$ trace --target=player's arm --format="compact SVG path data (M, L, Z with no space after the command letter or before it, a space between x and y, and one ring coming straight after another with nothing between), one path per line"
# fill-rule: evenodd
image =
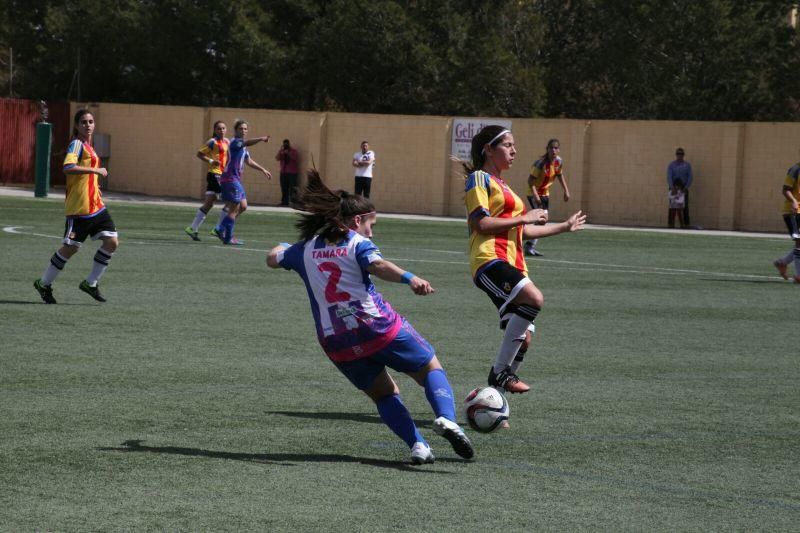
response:
M94 168L92 167L86 167L75 165L71 166L65 166L62 171L66 174L96 174L103 177L107 176L107 169L103 167Z
M564 196L564 200L565 202L569 201L571 195L570 194L568 186L566 180L565 176L562 175L564 174L559 174L557 177L558 180L563 189Z
M256 162L251 158L247 157L245 161L247 165L263 173L267 178L271 180L272 174Z
M264 142L266 143L270 140L271 136L260 136L262 137L257 137L245 140L243 143L245 147L248 147L256 144L260 142Z
M384 259L380 259L372 262L367 268L367 272L385 281L400 283L407 283L415 294L420 295L426 295L435 292L435 290L428 281L402 269L390 261Z
M800 213L800 205L797 200L792 193L792 189L790 186L784 185L782 191L783 196L791 203L791 206L794 213Z
M533 239L551 236L566 232L571 232L583 230L586 219L586 215L579 211L570 216L566 221L558 224L542 225L526 225L523 230L523 239Z
M522 215L509 218L505 218L486 216L478 218L472 217L470 221L471 230L484 235L490 235L507 232L515 227L532 224L545 224L547 221L547 211L540 209L531 209Z
M283 252L290 247L290 243L280 243L269 251L267 255L266 262L267 266L274 269L281 268L280 263L280 257Z

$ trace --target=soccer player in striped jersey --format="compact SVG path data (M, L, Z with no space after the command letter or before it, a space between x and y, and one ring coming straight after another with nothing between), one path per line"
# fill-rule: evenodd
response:
M379 250L371 240L378 215L370 199L343 191L332 192L322 182L316 171L310 171L299 204L304 212L298 223L301 240L293 245L283 244L272 249L267 256L268 267L294 270L305 283L316 327L318 341L333 364L359 389L375 402L379 414L384 423L410 447L413 464L433 463L433 453L400 398L398 386L386 370L387 366L412 377L422 387L435 414L433 430L448 440L457 454L467 459L475 455L470 441L457 423L452 388L432 346L376 291L371 275L390 282L406 283L416 295L427 295L435 292L429 282L383 258Z
M228 212L215 229L217 234L225 245L240 245L244 243L234 237L234 227L236 219L247 209L247 203L245 191L242 182L242 176L245 164L263 173L267 179L271 180L271 173L258 164L251 158L247 147L260 142L268 142L271 137L265 136L247 139L248 129L248 123L243 120L237 120L234 127L236 136L231 140L229 148L229 159L220 177L220 181L222 192L222 198L225 202L225 207Z
M777 269L779 273L784 279L788 279L787 268L788 264L793 262L795 273L793 280L796 283L800 283L800 161L788 170L782 189L782 196L784 197L783 210L783 218L789 233L794 242L794 248L785 256L774 261L774 265Z
M563 169L563 159L559 156L560 150L560 143L558 139L550 139L547 144L545 154L532 164L528 180L527 199L531 208L549 211L550 190L555 180L559 181L563 190L563 198L565 202L569 201L570 195ZM543 256L536 248L537 240L525 242L525 254L532 256Z
M501 329L505 330L502 342L489 374L488 383L512 393L524 393L531 389L516 374L530 343L535 320L543 305L543 295L529 278L523 251L523 240L582 230L586 217L579 211L560 224L543 225L547 220L547 212L541 209L526 210L522 201L502 179L502 172L510 168L517 153L512 132L502 126L492 125L484 127L471 141L471 162L463 164L467 173L465 197L469 229L469 256L474 283L489 296L499 312Z
M100 293L98 282L106 270L112 257L118 246L118 234L114 223L103 202L97 176L107 176L107 170L100 166L100 160L92 146L92 138L95 127L95 118L87 109L79 109L74 118L73 138L69 146L63 165L63 170L66 175L65 213L66 217L65 232L61 248L54 253L41 278L34 282L34 286L45 303L56 304L52 289L52 283L61 272L70 258L77 252L88 236L103 243L95 254L92 270L87 278L79 284L79 289L101 302L106 302L105 297Z
M213 207L221 192L220 179L221 174L227 163L230 140L225 137L227 127L224 121L218 120L213 124L213 136L202 146L198 149L196 156L208 164L208 171L206 177L207 182L204 203L198 210L192 224L185 228L185 232L195 241L199 241L199 228ZM223 207L220 214L219 223L227 214L227 209ZM212 229L211 234L218 237L216 230Z

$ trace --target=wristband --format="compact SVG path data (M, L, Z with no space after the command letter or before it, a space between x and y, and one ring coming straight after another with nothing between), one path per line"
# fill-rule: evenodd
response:
M402 274L401 278L401 282L407 284L409 284L411 279L416 276L412 273L407 271Z

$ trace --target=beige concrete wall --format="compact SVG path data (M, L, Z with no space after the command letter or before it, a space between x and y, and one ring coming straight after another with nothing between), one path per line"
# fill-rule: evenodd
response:
M196 150L211 134L211 126L217 119L226 120L231 137L235 119L247 119L251 136L271 135L271 143L250 146L251 157L273 173L271 182L251 169L246 169L244 181L251 204L274 204L280 200L279 169L275 156L282 139L289 138L300 153L301 170L315 164L331 187L353 190L352 155L366 138L377 156L371 197L382 212L463 216L463 173L459 165L449 161L452 123L451 117L324 113L254 109L172 107L90 103L98 122L98 132L111 134L112 153L109 165L109 188L116 191L137 192L151 195L201 198L205 189L205 165L195 157ZM659 227L666 226L667 206L666 168L680 145L695 170L690 205L692 223L706 228L782 232L780 188L787 168L800 159L800 123L735 123L672 121L595 121L556 119L512 119L518 154L513 168L504 177L520 195L524 195L530 166L544 151L549 138L559 138L572 200L565 204L560 186L555 183L551 198L551 217L558 221L579 208L587 212L592 223Z

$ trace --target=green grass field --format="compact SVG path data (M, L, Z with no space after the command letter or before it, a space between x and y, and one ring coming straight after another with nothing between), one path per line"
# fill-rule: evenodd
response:
M471 433L477 459L463 462L431 428L432 416L421 389L405 376L398 376L403 398L438 456L435 465L411 466L406 446L382 425L371 403L335 370L317 344L304 288L295 273L266 269L264 252L277 242L292 239L294 217L287 213L248 212L236 228L244 248L223 247L210 236L196 244L182 233L197 208L111 202L110 209L121 233L121 244L101 285L109 301L99 305L76 288L91 268L94 242L73 258L54 286L59 305L44 306L32 286L58 245L63 223L61 200L1 197L0 228L3 255L0 308L0 531L285 531L798 530L800 522L800 400L797 317L800 288L778 278L770 262L790 249L789 238L751 238L593 229L541 241L544 257L529 261L532 277L546 295L534 344L520 375L534 387L528 395L510 397L512 429L488 435ZM406 286L377 281L378 288L435 346L459 398L483 383L501 336L492 304L471 282L466 257L466 231L461 223L379 218L375 239L386 257L431 281L438 291L429 297L413 296Z

